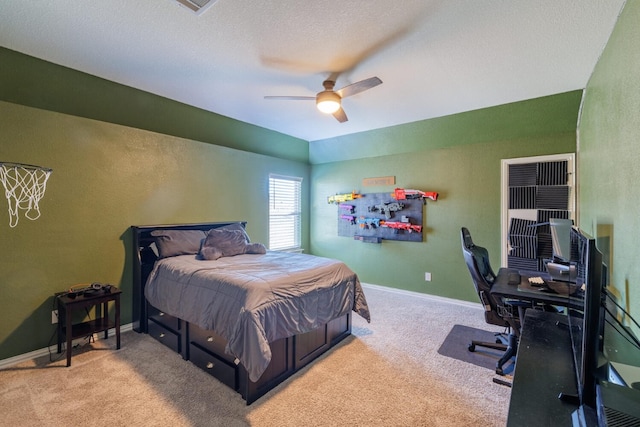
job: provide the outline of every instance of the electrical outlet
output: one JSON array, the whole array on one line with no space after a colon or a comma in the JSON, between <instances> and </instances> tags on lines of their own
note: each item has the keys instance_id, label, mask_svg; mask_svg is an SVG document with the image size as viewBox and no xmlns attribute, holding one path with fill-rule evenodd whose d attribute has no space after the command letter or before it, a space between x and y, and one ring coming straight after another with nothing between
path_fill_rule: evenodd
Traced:
<instances>
[{"instance_id":1,"label":"electrical outlet","mask_svg":"<svg viewBox=\"0 0 640 427\"><path fill-rule=\"evenodd\" d=\"M425 281L431 281L431 273L429 272L425 272Z\"/></svg>"},{"instance_id":2,"label":"electrical outlet","mask_svg":"<svg viewBox=\"0 0 640 427\"><path fill-rule=\"evenodd\" d=\"M53 324L57 324L58 322L58 310L53 310L51 313L51 323Z\"/></svg>"}]
</instances>

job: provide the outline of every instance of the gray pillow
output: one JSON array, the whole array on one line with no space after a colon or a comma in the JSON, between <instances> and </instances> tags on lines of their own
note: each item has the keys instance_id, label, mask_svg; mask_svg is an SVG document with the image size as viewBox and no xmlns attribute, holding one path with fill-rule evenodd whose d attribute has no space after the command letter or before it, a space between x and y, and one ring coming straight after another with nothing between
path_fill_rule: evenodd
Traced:
<instances>
[{"instance_id":1,"label":"gray pillow","mask_svg":"<svg viewBox=\"0 0 640 427\"><path fill-rule=\"evenodd\" d=\"M248 238L244 230L223 227L210 230L202 244L199 254L199 259L210 260L215 260L220 258L244 254L262 254L266 253L266 249L264 245L260 243L249 244Z\"/></svg>"},{"instance_id":2,"label":"gray pillow","mask_svg":"<svg viewBox=\"0 0 640 427\"><path fill-rule=\"evenodd\" d=\"M241 231L244 235L247 243L250 243L250 239L242 223L238 222L234 223L213 229L211 230L236 230Z\"/></svg>"},{"instance_id":3,"label":"gray pillow","mask_svg":"<svg viewBox=\"0 0 640 427\"><path fill-rule=\"evenodd\" d=\"M188 254L196 254L199 252L202 242L206 238L206 233L201 230L154 230L150 234L155 237L155 241L158 251L159 258L163 258Z\"/></svg>"}]
</instances>

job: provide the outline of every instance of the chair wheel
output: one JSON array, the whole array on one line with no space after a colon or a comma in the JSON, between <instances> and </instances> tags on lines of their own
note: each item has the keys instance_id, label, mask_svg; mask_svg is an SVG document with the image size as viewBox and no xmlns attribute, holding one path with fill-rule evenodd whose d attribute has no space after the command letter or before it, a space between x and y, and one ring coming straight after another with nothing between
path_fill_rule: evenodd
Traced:
<instances>
[{"instance_id":1,"label":"chair wheel","mask_svg":"<svg viewBox=\"0 0 640 427\"><path fill-rule=\"evenodd\" d=\"M474 344L470 344L468 347L468 351L470 352L474 352L475 350L475 346Z\"/></svg>"}]
</instances>

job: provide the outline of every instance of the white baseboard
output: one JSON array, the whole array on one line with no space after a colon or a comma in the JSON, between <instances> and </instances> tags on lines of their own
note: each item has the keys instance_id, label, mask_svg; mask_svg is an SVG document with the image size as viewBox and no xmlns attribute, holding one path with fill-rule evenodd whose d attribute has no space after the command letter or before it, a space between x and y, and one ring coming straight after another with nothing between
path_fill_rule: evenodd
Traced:
<instances>
[{"instance_id":1,"label":"white baseboard","mask_svg":"<svg viewBox=\"0 0 640 427\"><path fill-rule=\"evenodd\" d=\"M412 291L367 283L360 283L365 288L370 288L388 292L411 296L416 298L420 298L432 301L437 301L445 303L484 310L483 306L478 301L478 303L460 300L428 294Z\"/></svg>"},{"instance_id":2,"label":"white baseboard","mask_svg":"<svg viewBox=\"0 0 640 427\"><path fill-rule=\"evenodd\" d=\"M25 361L31 360L40 357L45 356L50 354L50 348L55 346L58 344L54 344L54 345L37 350L27 353L22 354L6 359L0 360L0 369L4 369L16 365ZM120 331L121 333L129 331L133 329L133 324L129 323L121 326ZM104 339L103 333L97 333L93 335L95 340ZM110 330L110 336L113 336L115 334L114 330ZM77 339L79 340L74 340L74 342L78 341L79 343L85 339Z\"/></svg>"}]
</instances>

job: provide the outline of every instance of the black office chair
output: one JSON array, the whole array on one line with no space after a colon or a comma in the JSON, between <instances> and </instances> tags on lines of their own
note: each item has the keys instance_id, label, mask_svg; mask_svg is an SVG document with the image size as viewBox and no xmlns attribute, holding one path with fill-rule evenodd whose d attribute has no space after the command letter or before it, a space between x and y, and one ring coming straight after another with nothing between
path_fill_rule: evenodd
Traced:
<instances>
[{"instance_id":1,"label":"black office chair","mask_svg":"<svg viewBox=\"0 0 640 427\"><path fill-rule=\"evenodd\" d=\"M496 341L492 343L473 340L467 349L473 352L477 346L504 351L503 355L496 363L496 374L504 375L503 366L516 354L518 341L520 333L520 321L518 315L518 310L516 306L523 303L519 301L504 301L491 295L490 290L496 278L490 264L488 252L485 248L475 245L467 228L461 227L461 238L464 257L480 300L485 309L485 321L489 324L505 327L507 332L496 334Z\"/></svg>"}]
</instances>

